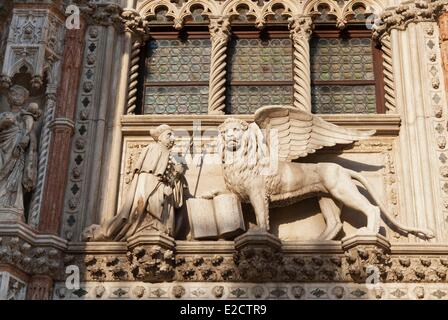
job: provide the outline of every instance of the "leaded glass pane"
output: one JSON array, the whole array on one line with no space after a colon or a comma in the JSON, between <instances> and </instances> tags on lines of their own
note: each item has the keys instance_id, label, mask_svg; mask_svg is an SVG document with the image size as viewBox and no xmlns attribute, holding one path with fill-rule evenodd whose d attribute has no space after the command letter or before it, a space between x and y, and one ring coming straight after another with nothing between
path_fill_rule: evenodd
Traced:
<instances>
[{"instance_id":1,"label":"leaded glass pane","mask_svg":"<svg viewBox=\"0 0 448 320\"><path fill-rule=\"evenodd\" d=\"M311 74L312 80L320 80L324 81L339 80L374 80L374 74L372 48L372 43L370 38L356 38L352 39L334 38L313 38L311 42Z\"/></svg>"},{"instance_id":2,"label":"leaded glass pane","mask_svg":"<svg viewBox=\"0 0 448 320\"><path fill-rule=\"evenodd\" d=\"M228 88L227 93L228 97L227 98L231 114L250 114L255 112L259 108L265 105L280 104L292 104L293 95L292 86L235 86Z\"/></svg>"},{"instance_id":3,"label":"leaded glass pane","mask_svg":"<svg viewBox=\"0 0 448 320\"><path fill-rule=\"evenodd\" d=\"M339 85L319 85L312 87L312 108L313 113L376 113L375 86L373 85L359 85L355 86Z\"/></svg>"},{"instance_id":4,"label":"leaded glass pane","mask_svg":"<svg viewBox=\"0 0 448 320\"><path fill-rule=\"evenodd\" d=\"M150 40L148 47L148 57L146 61L146 82L173 82L178 81L182 82L197 81L209 81L211 43L209 39L191 39L183 41L174 39L170 40L165 39L163 40Z\"/></svg>"},{"instance_id":5,"label":"leaded glass pane","mask_svg":"<svg viewBox=\"0 0 448 320\"><path fill-rule=\"evenodd\" d=\"M232 81L291 81L293 64L292 59L292 44L290 39L272 39L268 40L256 39L237 39L233 38L230 44L229 55L229 79Z\"/></svg>"},{"instance_id":6,"label":"leaded glass pane","mask_svg":"<svg viewBox=\"0 0 448 320\"><path fill-rule=\"evenodd\" d=\"M146 87L144 101L145 106L144 111L145 114L196 114L207 113L208 107L208 86L169 86L165 87Z\"/></svg>"}]
</instances>

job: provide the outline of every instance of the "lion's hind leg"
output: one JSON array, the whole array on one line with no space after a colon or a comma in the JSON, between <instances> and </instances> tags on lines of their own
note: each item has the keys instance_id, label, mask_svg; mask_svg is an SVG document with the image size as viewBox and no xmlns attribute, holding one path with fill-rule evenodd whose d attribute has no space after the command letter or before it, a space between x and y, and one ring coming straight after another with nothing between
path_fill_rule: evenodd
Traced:
<instances>
[{"instance_id":1,"label":"lion's hind leg","mask_svg":"<svg viewBox=\"0 0 448 320\"><path fill-rule=\"evenodd\" d=\"M324 231L319 235L318 240L333 240L342 229L342 223L340 219L341 207L340 203L336 203L331 197L325 196L320 196L318 202L319 200L319 205L322 213L324 217L326 223L326 227Z\"/></svg>"},{"instance_id":2,"label":"lion's hind leg","mask_svg":"<svg viewBox=\"0 0 448 320\"><path fill-rule=\"evenodd\" d=\"M364 233L365 231L376 234L379 233L380 225L380 209L372 204L370 202L365 196L360 193L351 177L350 173L340 166L336 167L332 166L332 170L328 170L321 176L327 191L344 205L361 212L367 217L367 228L363 228L359 231Z\"/></svg>"}]
</instances>

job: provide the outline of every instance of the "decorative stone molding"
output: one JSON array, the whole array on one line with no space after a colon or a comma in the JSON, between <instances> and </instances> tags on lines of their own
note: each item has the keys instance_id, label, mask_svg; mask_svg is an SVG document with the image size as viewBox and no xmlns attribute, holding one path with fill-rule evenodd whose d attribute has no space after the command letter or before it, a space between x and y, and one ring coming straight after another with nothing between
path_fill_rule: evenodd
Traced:
<instances>
[{"instance_id":1,"label":"decorative stone molding","mask_svg":"<svg viewBox=\"0 0 448 320\"><path fill-rule=\"evenodd\" d=\"M54 277L60 277L63 260L64 252L67 248L67 244L61 239L55 236L43 235L38 235L27 226L23 224L0 224L0 231L1 236L0 241L0 265L13 267L16 271L31 275L40 275Z\"/></svg>"},{"instance_id":2,"label":"decorative stone molding","mask_svg":"<svg viewBox=\"0 0 448 320\"><path fill-rule=\"evenodd\" d=\"M243 282L247 283L260 282L279 283L283 282L326 283L344 282L349 283L365 283L367 278L374 270L378 270L378 281L385 283L443 283L447 282L448 263L446 253L440 252L431 254L414 252L409 248L404 252L394 253L394 246L389 250L381 244L361 241L343 251L339 243L331 250L322 243L313 245L312 252L304 245L284 243L281 250L268 246L247 246L235 251L233 242L222 244L223 248L214 250L211 246L203 247L201 252L193 250L195 243L183 243L181 251L179 241L174 251L159 245L147 246L137 246L131 249L99 243L89 247L83 252L68 248L64 261L65 265L75 265L80 267L82 281L148 281L152 282L169 281L185 284L206 281L211 283L225 282L232 283ZM293 244L294 252L289 250ZM221 252L225 246L226 252Z\"/></svg>"},{"instance_id":3,"label":"decorative stone molding","mask_svg":"<svg viewBox=\"0 0 448 320\"><path fill-rule=\"evenodd\" d=\"M12 265L26 273L31 274L47 274L56 275L60 270L62 259L61 251L54 248L47 248L34 245L18 237L2 237L0 244L0 263Z\"/></svg>"},{"instance_id":4,"label":"decorative stone molding","mask_svg":"<svg viewBox=\"0 0 448 320\"><path fill-rule=\"evenodd\" d=\"M230 23L227 17L222 18L218 17L211 17L209 27L212 46L211 51L209 94L208 106L210 114L223 114L225 107L226 74L226 57L227 45L230 35Z\"/></svg>"},{"instance_id":5,"label":"decorative stone molding","mask_svg":"<svg viewBox=\"0 0 448 320\"><path fill-rule=\"evenodd\" d=\"M310 58L310 49L309 40L311 36L313 26L311 17L300 16L296 16L289 19L289 26L294 48L294 100L293 105L297 108L307 111L311 111L311 81Z\"/></svg>"},{"instance_id":6,"label":"decorative stone molding","mask_svg":"<svg viewBox=\"0 0 448 320\"><path fill-rule=\"evenodd\" d=\"M436 21L438 16L447 10L448 1L443 0L431 1L408 1L403 3L396 7L393 7L384 11L379 18L379 23L374 25L373 37L380 40L385 34L389 34L391 29L405 30L408 24L413 22Z\"/></svg>"},{"instance_id":7,"label":"decorative stone molding","mask_svg":"<svg viewBox=\"0 0 448 320\"><path fill-rule=\"evenodd\" d=\"M75 126L69 170L69 176L66 190L65 191L65 201L63 217L62 233L65 238L71 240L77 228L78 223L78 219L82 220L79 213L83 204L80 200L84 191L84 178L87 173L88 164L86 160L86 154L88 150L86 147L86 142L93 138L92 131L92 120L94 116L95 104L98 98L98 88L101 83L95 82L95 86L91 89L94 79L98 77L101 50L100 43L100 27L96 26L88 26L85 37L85 45L81 70L81 77L76 105Z\"/></svg>"},{"instance_id":8,"label":"decorative stone molding","mask_svg":"<svg viewBox=\"0 0 448 320\"><path fill-rule=\"evenodd\" d=\"M146 0L138 3L136 9L142 16L147 18L150 22L153 20L167 24L171 24L177 29L182 28L187 20L192 17L193 13L208 17L214 16L219 17L229 17L230 20L237 19L241 19L245 21L251 21L256 27L260 29L273 20L286 22L285 18L300 15L308 15L319 18L322 20L329 18L326 22L334 22L339 28L344 28L349 21L357 18L359 14L367 16L373 13L379 13L385 5L385 1L372 1L368 0L358 1L347 1L341 4L336 1L330 0L315 0L304 3L296 1L281 1L277 0L259 1L246 1L236 0L214 1L196 1L192 0L182 1L176 1L162 0L156 1Z\"/></svg>"},{"instance_id":9,"label":"decorative stone molding","mask_svg":"<svg viewBox=\"0 0 448 320\"><path fill-rule=\"evenodd\" d=\"M197 282L177 284L166 283L158 284L151 284L140 282L86 282L81 284L81 288L77 290L67 290L64 283L57 283L53 298L57 300L86 300L107 299L146 300L181 299L204 299L223 300L230 299L234 300L261 299L322 300L366 300L370 299L377 300L446 300L448 296L445 284L422 283L396 284L383 283L369 287L365 284L331 283L300 283L302 282L269 284L257 283Z\"/></svg>"},{"instance_id":10,"label":"decorative stone molding","mask_svg":"<svg viewBox=\"0 0 448 320\"><path fill-rule=\"evenodd\" d=\"M448 117L446 109L441 101L444 93L443 82L443 71L441 67L443 65L441 55L441 50L437 45L439 38L436 30L433 25L427 25L424 31L425 51L426 71L430 79L429 84L427 89L431 97L432 121L433 126L434 146L438 160L439 172L438 178L440 179L440 191L442 198L442 218L447 224L448 214L448 192L447 151L446 153L448 135L447 130L447 123Z\"/></svg>"}]
</instances>

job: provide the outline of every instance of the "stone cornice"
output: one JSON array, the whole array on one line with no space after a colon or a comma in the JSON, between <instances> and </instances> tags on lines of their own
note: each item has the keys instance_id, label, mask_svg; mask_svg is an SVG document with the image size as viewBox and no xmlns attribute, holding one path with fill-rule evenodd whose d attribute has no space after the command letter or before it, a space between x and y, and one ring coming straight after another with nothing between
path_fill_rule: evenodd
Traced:
<instances>
[{"instance_id":1,"label":"stone cornice","mask_svg":"<svg viewBox=\"0 0 448 320\"><path fill-rule=\"evenodd\" d=\"M125 136L147 135L148 126L156 126L162 123L167 123L174 127L181 127L189 130L193 128L193 121L200 121L202 129L215 128L226 119L229 115L184 115L180 116L166 115L141 115L137 117L130 115L122 116L122 122L123 132ZM345 115L322 115L322 118L335 124L351 128L370 130L376 130L378 135L397 135L400 128L400 116L391 114L383 114ZM231 117L242 119L249 122L253 122L253 115L235 115Z\"/></svg>"},{"instance_id":2,"label":"stone cornice","mask_svg":"<svg viewBox=\"0 0 448 320\"><path fill-rule=\"evenodd\" d=\"M376 23L373 29L373 38L379 40L393 29L401 30L405 30L410 22L411 23L429 21L436 21L438 16L448 11L448 0L433 0L431 1L411 1L403 3L398 6L386 9L381 15L378 23Z\"/></svg>"}]
</instances>

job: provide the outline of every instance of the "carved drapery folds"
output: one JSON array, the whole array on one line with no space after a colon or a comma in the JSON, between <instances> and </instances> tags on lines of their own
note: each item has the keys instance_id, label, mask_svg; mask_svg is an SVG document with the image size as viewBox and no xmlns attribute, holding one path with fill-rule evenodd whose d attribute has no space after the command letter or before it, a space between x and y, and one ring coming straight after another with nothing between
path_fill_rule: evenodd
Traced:
<instances>
[{"instance_id":1,"label":"carved drapery folds","mask_svg":"<svg viewBox=\"0 0 448 320\"><path fill-rule=\"evenodd\" d=\"M311 111L311 89L310 66L310 48L309 41L312 31L312 20L310 17L302 16L295 16L289 19L289 26L294 48L294 100L293 105L297 108L307 111Z\"/></svg>"},{"instance_id":2,"label":"carved drapery folds","mask_svg":"<svg viewBox=\"0 0 448 320\"><path fill-rule=\"evenodd\" d=\"M226 52L230 34L230 23L228 17L211 17L209 28L212 45L210 70L209 93L208 107L211 114L220 114L224 113L225 105L226 70L226 60L227 56Z\"/></svg>"}]
</instances>

